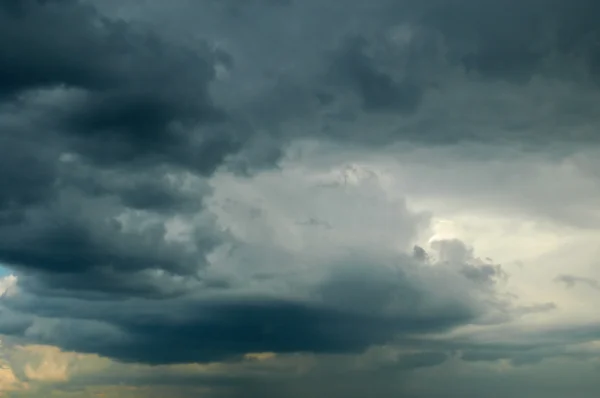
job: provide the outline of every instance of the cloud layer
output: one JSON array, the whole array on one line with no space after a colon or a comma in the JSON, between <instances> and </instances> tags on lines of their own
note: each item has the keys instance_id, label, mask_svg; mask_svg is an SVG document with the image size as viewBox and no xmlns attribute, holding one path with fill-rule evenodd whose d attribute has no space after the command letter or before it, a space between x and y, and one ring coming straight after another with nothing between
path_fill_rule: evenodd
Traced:
<instances>
[{"instance_id":1,"label":"cloud layer","mask_svg":"<svg viewBox=\"0 0 600 398\"><path fill-rule=\"evenodd\" d=\"M357 395L435 397L441 394L418 376L427 372L441 381L462 369L485 385L488 374L476 374L471 363L509 371L513 386L522 386L517 369L535 365L548 375L570 360L585 368L597 360L598 320L589 304L598 292L597 253L590 249L597 238L599 74L597 2L580 0L573 4L561 0L345 1L343 6L332 0L173 1L0 0L0 266L0 332L7 346L0 374L0 394L85 394L90 385L132 384L130 395L147 394L159 368L167 372L160 388L181 384L207 394L291 396Z\"/></svg>"}]
</instances>

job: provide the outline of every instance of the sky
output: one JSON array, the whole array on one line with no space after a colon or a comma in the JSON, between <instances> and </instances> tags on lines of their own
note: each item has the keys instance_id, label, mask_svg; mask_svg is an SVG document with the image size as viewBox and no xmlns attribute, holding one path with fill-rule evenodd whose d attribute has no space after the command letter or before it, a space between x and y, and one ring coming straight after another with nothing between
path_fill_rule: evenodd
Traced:
<instances>
[{"instance_id":1,"label":"sky","mask_svg":"<svg viewBox=\"0 0 600 398\"><path fill-rule=\"evenodd\" d=\"M414 398L597 397L600 390L600 248L600 30L597 0L0 0L0 398L236 398L241 397Z\"/></svg>"}]
</instances>

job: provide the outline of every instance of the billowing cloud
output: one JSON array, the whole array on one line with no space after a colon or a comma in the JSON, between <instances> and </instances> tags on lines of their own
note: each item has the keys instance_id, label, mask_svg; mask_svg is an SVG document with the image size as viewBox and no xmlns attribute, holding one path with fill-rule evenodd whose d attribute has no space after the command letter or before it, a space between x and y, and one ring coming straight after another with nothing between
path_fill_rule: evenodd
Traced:
<instances>
[{"instance_id":1,"label":"billowing cloud","mask_svg":"<svg viewBox=\"0 0 600 398\"><path fill-rule=\"evenodd\" d=\"M463 393L442 372L463 381L505 371L517 387L532 367L550 375L573 361L584 374L598 359L597 280L598 177L599 74L597 2L581 0L574 6L561 0L372 0L346 0L343 6L332 0L172 1L0 0L0 266L10 272L0 274L0 330L3 340L0 392L33 396L139 395L186 396L202 393L208 396L440 396L434 384L450 383L455 394ZM476 373L474 363L485 367L485 374ZM427 384L425 374L441 382Z\"/></svg>"},{"instance_id":2,"label":"billowing cloud","mask_svg":"<svg viewBox=\"0 0 600 398\"><path fill-rule=\"evenodd\" d=\"M100 354L127 361L162 363L222 360L241 356L249 352L272 352L357 353L374 344L385 344L403 335L427 332L439 332L466 322L477 322L492 312L505 311L502 301L488 285L487 264L478 264L471 255L449 257L440 249L440 263L425 264L405 253L427 222L427 214L412 213L402 201L376 199L378 185L368 180L358 180L355 189L323 186L308 174L304 183L297 176L290 190L306 197L295 202L278 197L277 187L284 183L286 177L273 175L255 179L255 187L247 186L244 178L223 175L215 199L240 190L244 192L235 203L217 199L206 208L213 209L221 225L233 238L231 246L214 255L205 268L199 268L192 281L181 282L186 289L179 296L148 297L128 289L129 298L117 306L108 294L114 289L115 299L123 297L117 285L105 286L102 296L87 295L101 288L96 284L69 287L61 282L60 289L39 286L65 276L26 276L18 294L3 300L8 311L23 316L23 328L15 335L73 350ZM325 229L296 222L308 216L325 220L331 227ZM157 292L164 292L170 279L165 275L155 274ZM371 224L380 228L379 237L366 230ZM354 220L349 214L361 211L363 220ZM265 208L248 212L261 202ZM335 209L327 204L345 201ZM462 245L458 240L439 244ZM486 277L477 279L478 271Z\"/></svg>"}]
</instances>

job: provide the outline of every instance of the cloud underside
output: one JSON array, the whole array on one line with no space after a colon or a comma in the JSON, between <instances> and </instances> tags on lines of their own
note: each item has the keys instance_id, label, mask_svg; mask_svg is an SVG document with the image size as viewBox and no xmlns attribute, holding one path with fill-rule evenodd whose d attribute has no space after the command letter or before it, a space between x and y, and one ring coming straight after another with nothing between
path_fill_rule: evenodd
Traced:
<instances>
[{"instance_id":1,"label":"cloud underside","mask_svg":"<svg viewBox=\"0 0 600 398\"><path fill-rule=\"evenodd\" d=\"M496 290L504 273L498 265L478 259L461 241L441 241L430 250L443 259L431 261L423 248L410 251L428 225L429 216L382 194L362 175L354 186L346 174L332 184L300 178L286 185L272 184L263 197L250 187L253 177L276 173L297 143L311 141L334 153L345 148L371 153L399 143L416 148L474 144L552 153L597 145L599 55L596 1L580 0L576 8L554 0L371 1L348 0L344 7L325 1L178 2L172 7L152 0L141 10L136 4L69 0L0 0L0 262L17 274L18 282L4 282L0 332L21 343L41 343L129 362L156 364L231 360L253 352L340 354L362 352L372 346L404 342L465 325L506 321L519 312ZM448 346L422 357L410 357L398 366L409 368L441 363L457 348ZM512 357L488 348L466 353L465 360ZM597 289L593 281L566 275L558 280L568 285L585 284ZM182 32L198 29L193 38Z\"/></svg>"}]
</instances>

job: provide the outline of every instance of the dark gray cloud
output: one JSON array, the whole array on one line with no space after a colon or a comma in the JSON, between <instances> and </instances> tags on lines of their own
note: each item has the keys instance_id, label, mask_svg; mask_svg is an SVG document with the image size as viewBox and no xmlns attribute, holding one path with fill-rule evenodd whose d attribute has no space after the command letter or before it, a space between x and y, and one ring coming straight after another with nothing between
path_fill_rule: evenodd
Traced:
<instances>
[{"instance_id":1,"label":"dark gray cloud","mask_svg":"<svg viewBox=\"0 0 600 398\"><path fill-rule=\"evenodd\" d=\"M486 264L478 266L474 266L469 264L470 265L465 265L461 271L467 278L476 282L484 284L489 283L494 283L495 280L505 275L500 265L494 265Z\"/></svg>"},{"instance_id":2,"label":"dark gray cloud","mask_svg":"<svg viewBox=\"0 0 600 398\"><path fill-rule=\"evenodd\" d=\"M358 39L350 40L344 46L333 72L358 95L365 111L372 112L390 110L401 113L412 113L416 111L423 93L423 89L418 82L412 81L409 76L400 81L396 81L394 77L378 69L373 60L364 52L367 44L363 38ZM322 101L327 102L327 98L323 97Z\"/></svg>"},{"instance_id":3,"label":"dark gray cloud","mask_svg":"<svg viewBox=\"0 0 600 398\"><path fill-rule=\"evenodd\" d=\"M546 148L557 141L595 139L593 134L574 134L596 115L590 104L574 93L595 87L595 38L599 29L587 18L596 6L592 0L583 0L571 8L561 1L511 0L505 2L465 0L452 3L434 0L420 2L379 0L368 4L358 1L347 1L343 9L321 1L291 2L283 6L262 2L243 3L233 17L225 3L211 3L201 10L192 2L184 0L169 8L159 1L148 1L142 9L133 3L104 4L104 8L133 20L154 24L170 35L188 40L190 28L227 50L233 60L223 78L217 79L212 87L216 102L236 115L243 115L248 127L263 131L269 141L286 142L299 136L335 139L347 143L385 144L406 140L429 144L445 144L470 141L523 143ZM542 116L509 100L507 94L531 99L533 106L541 105L534 91L540 79L550 85L565 84L571 91L542 99L543 106L554 109ZM260 159L262 151L254 147L247 154ZM303 29L310 19L310 29Z\"/></svg>"},{"instance_id":4,"label":"dark gray cloud","mask_svg":"<svg viewBox=\"0 0 600 398\"><path fill-rule=\"evenodd\" d=\"M0 58L2 87L10 99L29 91L54 89L67 90L72 99L66 103L58 103L52 110L53 114L44 127L48 129L53 127L62 131L62 144L92 160L105 164L136 161L150 158L152 162L184 163L204 173L210 173L227 153L235 151L237 144L226 137L226 129L213 125L210 134L194 135L192 131L200 129L202 125L225 121L228 117L213 104L208 93L208 85L215 75L213 66L224 55L207 47L191 50L164 40L154 33L133 27L121 21L108 19L89 6L76 1L43 1L27 0L14 7L3 6L0 16L2 20L2 58Z\"/></svg>"},{"instance_id":5,"label":"dark gray cloud","mask_svg":"<svg viewBox=\"0 0 600 398\"><path fill-rule=\"evenodd\" d=\"M2 152L0 170L0 232L3 242L0 249L0 261L23 272L23 278L32 278L31 285L47 284L77 291L89 289L109 293L121 290L144 294L148 288L147 276L139 275L153 270L176 274L194 274L202 265L204 256L224 238L209 220L193 235L191 248L168 241L165 223L166 214L188 214L202 209L202 197L210 190L199 182L190 190L183 187L187 168L200 176L210 174L235 146L222 133L203 134L203 124L225 120L225 115L210 103L207 85L214 76L212 65L222 56L206 47L203 51L192 51L164 41L155 34L103 16L92 7L77 1L29 1L3 2L0 8L1 36L0 77L4 100L0 110ZM122 220L135 211L146 212L147 220Z\"/></svg>"},{"instance_id":6,"label":"dark gray cloud","mask_svg":"<svg viewBox=\"0 0 600 398\"><path fill-rule=\"evenodd\" d=\"M400 356L393 362L383 367L388 370L412 370L436 366L445 362L449 359L449 355L444 352L421 352L421 353L402 355Z\"/></svg>"},{"instance_id":7,"label":"dark gray cloud","mask_svg":"<svg viewBox=\"0 0 600 398\"><path fill-rule=\"evenodd\" d=\"M557 334L555 330L554 332L543 332L539 333L539 340L535 341L531 340L527 342L505 343L472 343L456 344L461 346L461 359L465 361L474 362L492 362L502 360L506 360L515 366L519 366L535 364L558 357L566 357L584 359L592 359L597 358L598 354L593 351L588 351L585 349L574 350L571 346L580 343L586 343L591 336L583 336L574 331L572 334L564 331L558 342L557 338ZM593 333L597 336L598 330L596 329Z\"/></svg>"},{"instance_id":8,"label":"dark gray cloud","mask_svg":"<svg viewBox=\"0 0 600 398\"><path fill-rule=\"evenodd\" d=\"M566 287L571 288L577 285L585 285L591 288L596 290L600 290L600 285L597 280L590 278L572 275L563 274L556 277L555 280L556 282L563 283Z\"/></svg>"},{"instance_id":9,"label":"dark gray cloud","mask_svg":"<svg viewBox=\"0 0 600 398\"><path fill-rule=\"evenodd\" d=\"M238 262L247 264L291 261L285 253L254 254L222 228L204 202L212 191L207 181L220 167L251 172L260 167L275 167L290 141L307 138L349 144L390 144L409 140L423 145L478 140L493 142L506 137L522 143L534 138L549 144L564 137L531 131L537 117L499 121L507 111L490 103L480 104L481 93L495 84L517 94L528 91L532 78L557 79L576 89L597 82L598 64L596 42L599 30L590 18L598 8L595 2L584 0L569 8L559 1L390 1L348 1L344 7L327 1L177 2L115 3L71 0L0 0L0 261L17 271L21 294L6 299L6 315L0 322L0 331L22 338L129 361L159 363L229 359L251 351L353 353L410 334L440 331L477 320L495 305L476 305L473 300L494 298L494 282L504 275L499 265L475 263L470 250L460 241L438 242L441 264L431 265L424 250L415 249L414 260L402 257L396 269L368 256L338 259L342 265L327 263L319 281L272 281L276 272L246 278L227 275L211 280L205 277L215 250L230 246L248 255ZM590 108L549 103L568 116L570 127L582 124ZM444 361L444 353L401 360L398 367L419 367ZM465 100L459 112L446 110L461 94L461 85L479 93ZM184 239L172 238L181 218L193 226ZM478 352L472 358L496 355ZM440 290L441 283L456 284Z\"/></svg>"},{"instance_id":10,"label":"dark gray cloud","mask_svg":"<svg viewBox=\"0 0 600 398\"><path fill-rule=\"evenodd\" d=\"M78 351L96 353L124 361L155 363L178 363L223 360L238 358L249 352L344 354L359 353L374 344L384 344L412 334L440 332L467 322L476 322L487 306L479 306L457 292L448 297L435 292L434 270L421 270L407 258L398 258L399 264L395 269L354 259L341 262L323 282L314 286L307 299L287 299L265 294L244 295L233 291L225 298L219 298L218 287L211 296L193 295L168 297L170 286L165 278L159 278L163 294L158 300L152 297L119 301L119 288L128 287L127 293L144 297L144 279L136 281L134 288L126 285L127 281L108 283L100 275L88 274L99 280L85 284L85 291L78 290L76 277L71 277L70 284L62 279L59 284L72 294L64 296L37 288L31 279L26 279L21 293L4 299L7 308L19 322L3 323L0 332L17 337ZM460 275L447 272L447 280L458 278L452 283L461 283ZM93 296L94 290L112 294L113 301L106 296ZM207 291L212 290L198 281L193 287Z\"/></svg>"},{"instance_id":11,"label":"dark gray cloud","mask_svg":"<svg viewBox=\"0 0 600 398\"><path fill-rule=\"evenodd\" d=\"M461 63L467 71L476 73L486 78L498 78L517 83L523 83L537 74L557 72L547 61L565 61L559 57L580 57L591 74L597 75L596 39L600 28L589 16L598 10L598 3L588 0L581 0L571 4L558 0L543 1L539 0L516 1L510 0L501 3L491 0L478 1L470 0L461 0L451 3L436 0L425 2L418 18L441 32L450 48L452 58Z\"/></svg>"}]
</instances>

